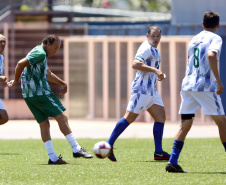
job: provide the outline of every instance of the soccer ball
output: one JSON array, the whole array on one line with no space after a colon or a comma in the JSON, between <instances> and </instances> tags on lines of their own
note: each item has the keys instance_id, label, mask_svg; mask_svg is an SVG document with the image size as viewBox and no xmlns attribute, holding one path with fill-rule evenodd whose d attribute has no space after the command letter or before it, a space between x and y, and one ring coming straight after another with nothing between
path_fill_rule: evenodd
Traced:
<instances>
[{"instance_id":1,"label":"soccer ball","mask_svg":"<svg viewBox=\"0 0 226 185\"><path fill-rule=\"evenodd\" d=\"M111 148L110 144L105 141L101 141L97 143L96 143L93 148L93 151L94 153L97 157L102 159L108 156L110 152Z\"/></svg>"}]
</instances>

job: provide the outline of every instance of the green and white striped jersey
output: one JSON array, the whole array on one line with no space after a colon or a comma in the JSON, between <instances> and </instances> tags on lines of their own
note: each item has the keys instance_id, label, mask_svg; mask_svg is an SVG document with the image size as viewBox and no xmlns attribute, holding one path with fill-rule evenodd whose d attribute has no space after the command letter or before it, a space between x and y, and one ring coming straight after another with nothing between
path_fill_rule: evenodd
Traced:
<instances>
[{"instance_id":1,"label":"green and white striped jersey","mask_svg":"<svg viewBox=\"0 0 226 185\"><path fill-rule=\"evenodd\" d=\"M49 85L47 81L47 73L48 69L47 58L46 53L41 45L38 45L29 52L26 57L30 64L30 66L25 67L21 75L21 82L22 94L24 98L50 94L52 92Z\"/></svg>"}]
</instances>

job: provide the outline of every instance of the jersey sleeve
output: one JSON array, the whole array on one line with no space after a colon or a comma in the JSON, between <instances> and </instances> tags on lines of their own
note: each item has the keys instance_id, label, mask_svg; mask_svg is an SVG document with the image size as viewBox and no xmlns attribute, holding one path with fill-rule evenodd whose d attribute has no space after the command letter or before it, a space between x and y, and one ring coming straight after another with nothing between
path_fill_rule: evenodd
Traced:
<instances>
[{"instance_id":1,"label":"jersey sleeve","mask_svg":"<svg viewBox=\"0 0 226 185\"><path fill-rule=\"evenodd\" d=\"M40 50L36 47L37 48L35 48L29 52L25 58L29 61L30 65L34 65L40 62L44 61L44 60L46 56L46 54Z\"/></svg>"},{"instance_id":2,"label":"jersey sleeve","mask_svg":"<svg viewBox=\"0 0 226 185\"><path fill-rule=\"evenodd\" d=\"M218 55L219 57L221 50L222 45L222 41L221 37L217 36L215 36L212 41L208 49L208 52L213 51L211 52L216 52Z\"/></svg>"},{"instance_id":3,"label":"jersey sleeve","mask_svg":"<svg viewBox=\"0 0 226 185\"><path fill-rule=\"evenodd\" d=\"M146 45L141 45L141 46L138 50L135 56L135 59L139 60L143 62L145 62L149 57L150 59L151 55L150 48L148 47L143 47Z\"/></svg>"}]
</instances>

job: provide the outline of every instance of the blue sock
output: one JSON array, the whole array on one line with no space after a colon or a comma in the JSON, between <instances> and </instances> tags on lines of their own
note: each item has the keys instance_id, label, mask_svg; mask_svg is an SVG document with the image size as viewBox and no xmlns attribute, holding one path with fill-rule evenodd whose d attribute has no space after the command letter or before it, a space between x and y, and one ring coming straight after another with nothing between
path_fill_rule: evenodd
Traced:
<instances>
[{"instance_id":1,"label":"blue sock","mask_svg":"<svg viewBox=\"0 0 226 185\"><path fill-rule=\"evenodd\" d=\"M226 142L225 142L223 143L222 143L225 149L226 152Z\"/></svg>"},{"instance_id":2,"label":"blue sock","mask_svg":"<svg viewBox=\"0 0 226 185\"><path fill-rule=\"evenodd\" d=\"M170 156L169 162L174 165L177 165L179 156L184 144L184 143L183 141L175 140L174 143L171 155Z\"/></svg>"},{"instance_id":3,"label":"blue sock","mask_svg":"<svg viewBox=\"0 0 226 185\"><path fill-rule=\"evenodd\" d=\"M121 118L116 125L108 141L107 142L112 146L113 146L115 141L120 135L129 125L130 124L125 118Z\"/></svg>"},{"instance_id":4,"label":"blue sock","mask_svg":"<svg viewBox=\"0 0 226 185\"><path fill-rule=\"evenodd\" d=\"M162 140L164 127L164 123L159 122L155 122L154 124L153 131L155 146L155 152L157 153L161 153L163 151L162 146Z\"/></svg>"}]
</instances>

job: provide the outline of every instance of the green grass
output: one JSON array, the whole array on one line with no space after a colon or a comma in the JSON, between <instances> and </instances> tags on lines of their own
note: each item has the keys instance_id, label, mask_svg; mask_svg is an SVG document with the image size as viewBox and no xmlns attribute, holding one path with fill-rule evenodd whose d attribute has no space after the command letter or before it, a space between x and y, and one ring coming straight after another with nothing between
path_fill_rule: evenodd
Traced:
<instances>
[{"instance_id":1,"label":"green grass","mask_svg":"<svg viewBox=\"0 0 226 185\"><path fill-rule=\"evenodd\" d=\"M219 139L187 139L178 162L188 173L184 174L173 174L165 172L166 161L153 161L154 143L153 139L118 139L116 143L114 152L118 161L114 163L107 159L100 159L96 158L90 159L82 159L84 158L74 159L72 156L72 152L70 147L66 140L54 139L53 142L57 155L62 154L64 160L70 163L70 165L47 165L48 156L41 140L29 139L31 140L0 140L0 155L1 159L0 170L0 184L7 184L14 185L27 184L31 185L38 184L46 185L57 184L77 184L98 185L102 184L123 185L137 185L156 184L160 185L183 184L188 184L201 185L212 184L221 185L226 184L226 157L224 149ZM79 144L92 152L92 148L95 143L105 139L78 139ZM163 146L165 151L171 152L173 143L173 139L164 139Z\"/></svg>"}]
</instances>

